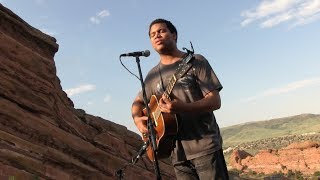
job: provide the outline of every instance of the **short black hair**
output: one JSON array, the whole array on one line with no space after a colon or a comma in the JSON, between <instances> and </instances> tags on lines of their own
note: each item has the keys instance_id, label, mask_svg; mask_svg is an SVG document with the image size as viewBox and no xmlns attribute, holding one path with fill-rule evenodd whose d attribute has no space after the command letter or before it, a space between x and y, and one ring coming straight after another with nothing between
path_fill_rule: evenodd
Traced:
<instances>
[{"instance_id":1,"label":"short black hair","mask_svg":"<svg viewBox=\"0 0 320 180\"><path fill-rule=\"evenodd\" d=\"M160 18L154 20L150 23L149 28L149 38L150 36L150 30L152 26L152 25L160 23L165 23L171 33L175 33L177 38L178 38L178 33L176 28L170 21Z\"/></svg>"}]
</instances>

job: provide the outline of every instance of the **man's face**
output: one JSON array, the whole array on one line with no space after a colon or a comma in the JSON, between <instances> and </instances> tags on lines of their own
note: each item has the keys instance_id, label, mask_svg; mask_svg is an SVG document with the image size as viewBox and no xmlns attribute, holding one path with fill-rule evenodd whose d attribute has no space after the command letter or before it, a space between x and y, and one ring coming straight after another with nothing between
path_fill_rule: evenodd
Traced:
<instances>
[{"instance_id":1,"label":"man's face","mask_svg":"<svg viewBox=\"0 0 320 180\"><path fill-rule=\"evenodd\" d=\"M165 23L159 23L152 25L150 29L150 37L151 43L154 49L159 53L163 53L170 52L176 45L176 35L175 33L171 33L169 29L167 27Z\"/></svg>"}]
</instances>

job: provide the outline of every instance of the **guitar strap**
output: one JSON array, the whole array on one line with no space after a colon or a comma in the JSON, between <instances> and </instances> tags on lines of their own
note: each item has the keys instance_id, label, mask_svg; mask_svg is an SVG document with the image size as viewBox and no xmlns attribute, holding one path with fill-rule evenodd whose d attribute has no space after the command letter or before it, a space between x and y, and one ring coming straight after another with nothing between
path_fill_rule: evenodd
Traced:
<instances>
[{"instance_id":1,"label":"guitar strap","mask_svg":"<svg viewBox=\"0 0 320 180\"><path fill-rule=\"evenodd\" d=\"M189 52L191 53L188 53L186 57L184 58L173 76L175 76L176 80L177 80L183 76L183 75L187 73L190 68L192 67L192 63L190 62L194 56L193 57L193 53Z\"/></svg>"}]
</instances>

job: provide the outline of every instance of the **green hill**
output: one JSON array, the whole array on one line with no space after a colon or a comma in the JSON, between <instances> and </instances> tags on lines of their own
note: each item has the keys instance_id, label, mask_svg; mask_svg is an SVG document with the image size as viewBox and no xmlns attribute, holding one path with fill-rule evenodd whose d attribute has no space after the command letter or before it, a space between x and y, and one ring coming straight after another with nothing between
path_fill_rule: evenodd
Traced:
<instances>
[{"instance_id":1,"label":"green hill","mask_svg":"<svg viewBox=\"0 0 320 180\"><path fill-rule=\"evenodd\" d=\"M320 133L320 115L316 114L303 114L294 116L269 120L265 121L260 121L252 122L221 128L221 133L223 138L224 148L237 146L243 143L255 141L265 139L284 136L297 135L312 133Z\"/></svg>"}]
</instances>

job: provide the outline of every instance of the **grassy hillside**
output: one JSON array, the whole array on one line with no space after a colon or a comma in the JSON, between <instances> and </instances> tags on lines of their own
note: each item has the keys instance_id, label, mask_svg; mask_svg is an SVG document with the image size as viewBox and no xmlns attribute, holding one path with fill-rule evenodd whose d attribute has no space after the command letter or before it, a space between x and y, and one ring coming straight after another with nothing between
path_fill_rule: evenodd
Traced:
<instances>
[{"instance_id":1,"label":"grassy hillside","mask_svg":"<svg viewBox=\"0 0 320 180\"><path fill-rule=\"evenodd\" d=\"M320 133L320 115L310 114L303 114L294 116L263 121L252 122L248 123L242 124L221 128L221 133L223 138L224 144L224 148L237 145L248 142L276 137L292 135L299 135L309 133Z\"/></svg>"}]
</instances>

